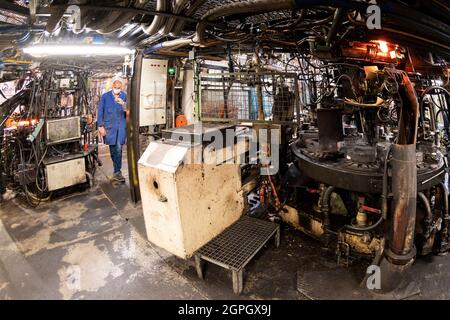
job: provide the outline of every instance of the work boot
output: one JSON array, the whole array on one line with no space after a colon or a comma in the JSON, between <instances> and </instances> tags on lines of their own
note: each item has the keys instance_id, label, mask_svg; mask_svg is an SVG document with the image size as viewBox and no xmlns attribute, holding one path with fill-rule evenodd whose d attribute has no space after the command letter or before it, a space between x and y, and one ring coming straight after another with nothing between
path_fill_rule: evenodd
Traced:
<instances>
[{"instance_id":1,"label":"work boot","mask_svg":"<svg viewBox=\"0 0 450 320\"><path fill-rule=\"evenodd\" d=\"M125 182L125 178L122 176L121 172L117 172L119 173L115 173L112 178L113 181L115 181L123 183Z\"/></svg>"}]
</instances>

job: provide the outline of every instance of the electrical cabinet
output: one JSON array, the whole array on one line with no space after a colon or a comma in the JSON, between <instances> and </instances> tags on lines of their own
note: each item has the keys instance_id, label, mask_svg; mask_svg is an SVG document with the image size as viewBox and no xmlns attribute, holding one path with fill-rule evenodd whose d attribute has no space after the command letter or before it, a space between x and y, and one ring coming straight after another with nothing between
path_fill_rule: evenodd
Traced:
<instances>
[{"instance_id":1,"label":"electrical cabinet","mask_svg":"<svg viewBox=\"0 0 450 320\"><path fill-rule=\"evenodd\" d=\"M46 172L48 184L48 190L52 191L75 185L87 182L86 178L85 161L84 157L79 157L74 159L63 161L56 161L54 162L50 159L44 162L46 167Z\"/></svg>"},{"instance_id":2,"label":"electrical cabinet","mask_svg":"<svg viewBox=\"0 0 450 320\"><path fill-rule=\"evenodd\" d=\"M167 86L167 72L168 62L167 60L153 59L143 59L142 64L142 68L140 90L140 112L139 117L140 126L148 126L166 124Z\"/></svg>"}]
</instances>

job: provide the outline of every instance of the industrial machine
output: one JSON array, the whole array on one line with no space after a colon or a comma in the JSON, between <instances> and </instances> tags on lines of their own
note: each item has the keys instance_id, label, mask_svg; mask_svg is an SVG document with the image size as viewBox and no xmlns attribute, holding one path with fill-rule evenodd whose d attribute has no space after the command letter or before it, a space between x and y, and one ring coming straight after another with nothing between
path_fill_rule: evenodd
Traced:
<instances>
[{"instance_id":1,"label":"industrial machine","mask_svg":"<svg viewBox=\"0 0 450 320\"><path fill-rule=\"evenodd\" d=\"M449 227L448 188L445 183L447 174L448 118L449 91L441 85L445 79L445 68L434 68L432 72L420 73L413 62L421 53L386 41L344 42L332 57L315 51L318 45L311 38L309 46L299 48L301 53L274 54L263 51L256 54L262 58L287 62L285 72L259 69L254 57L250 57L252 62L243 64L248 68L235 73L213 72L197 74L196 92L199 103L199 119L210 128L220 128L224 124L241 126L257 132L265 130L279 138L269 142L255 141L259 153L277 153L279 160L278 171L265 173L274 163L265 164L258 162L239 163L234 176L244 178L243 172L260 172L255 176L250 174L253 184L243 195L246 200L245 210L238 213L262 217L275 215L307 234L319 240L330 252L334 253L339 264L347 266L360 259L379 265L390 274L400 274L409 267L418 255L446 253L449 247ZM179 210L155 209L162 196L154 191L150 197L147 190L152 187L148 174L140 170L141 185L149 239L158 245L165 236L172 240L167 228L178 220L169 219L167 214L176 212L181 223L187 223L192 215L202 222L204 210L196 209L197 201L193 201L188 209L180 203ZM173 168L163 167L170 153L155 151L168 144L168 148L179 148L179 140L167 138L155 142L140 160L142 166L147 159L160 159L152 167L179 173L177 168L185 166L181 155ZM202 227L200 231L191 233L178 230L184 237L182 241L186 245L200 234L206 234L204 242L212 238L220 229ZM216 179L215 175L205 175L205 182L189 183L193 190L202 190L203 185ZM231 200L217 209L223 214L235 202ZM397 284L391 278L385 277L384 290ZM174 177L166 180L176 184L185 180ZM164 222L155 216L157 211L165 217ZM170 246L163 245L167 250L176 253ZM185 257L203 243L199 242ZM238 217L234 215L226 225ZM210 192L222 190L222 186ZM230 60L239 58L233 55Z\"/></svg>"},{"instance_id":2,"label":"industrial machine","mask_svg":"<svg viewBox=\"0 0 450 320\"><path fill-rule=\"evenodd\" d=\"M142 203L148 239L153 243L161 247L183 259L191 257L196 251L228 227L240 217L244 209L244 193L245 187L241 179L241 165L235 160L239 150L245 151L245 140L241 141L241 150L233 139L230 143L210 144L214 137L225 136L227 132L235 136L243 131L230 125L193 125L181 128L163 130L162 140L151 142L139 161L139 177L141 189Z\"/></svg>"},{"instance_id":3,"label":"industrial machine","mask_svg":"<svg viewBox=\"0 0 450 320\"><path fill-rule=\"evenodd\" d=\"M82 14L77 25L64 13L71 1L36 2L29 16L39 36L48 40L62 32L78 43L86 43L88 33L97 32L117 43L137 49L127 74L130 79L129 100L128 153L132 200L138 202L141 194L149 239L185 259L243 214L285 221L318 240L335 256L339 264L348 265L359 259L381 266L395 274L402 274L419 255L444 254L449 248L448 149L450 145L449 119L450 31L448 24L449 5L446 1L292 0L267 0L125 1L109 6L106 0L99 7L89 0L79 4ZM14 120L4 132L1 165L4 180L21 189L32 203L47 196L48 192L83 180L83 172L94 172L95 152L90 152L89 134L93 129L89 111L77 112L67 106L74 77L47 71L0 107L5 118ZM224 170L225 157L209 164L208 155L239 146L239 136L248 140L242 162L227 164L232 170ZM232 128L233 143L212 148L202 138L208 133L216 133ZM25 43L32 36L28 25L14 30L18 43ZM73 174L67 183L57 184L57 173L68 165ZM190 127L169 131L179 113ZM23 19L29 15L21 7L9 5L7 11ZM193 154L200 156L198 164L187 163ZM180 182L188 184L189 193L182 192ZM55 105L63 93L65 107ZM75 98L74 105L82 105L84 98ZM1 36L8 49L12 51L10 41ZM186 181L190 171L197 180ZM220 184L222 174L230 175ZM174 65L178 71L167 74ZM202 130L191 127L202 123ZM222 189L227 191L228 197L222 197ZM181 82L179 69L185 73ZM259 140L262 133L269 139Z\"/></svg>"},{"instance_id":4,"label":"industrial machine","mask_svg":"<svg viewBox=\"0 0 450 320\"><path fill-rule=\"evenodd\" d=\"M1 105L2 115L1 161L2 175L1 179L2 193L8 188L21 194L30 206L37 206L42 201L48 200L53 192L79 184L92 184L95 171L98 161L97 154L96 131L93 108L86 85L86 74L80 69L61 66L53 66L36 72L22 90Z\"/></svg>"},{"instance_id":5,"label":"industrial machine","mask_svg":"<svg viewBox=\"0 0 450 320\"><path fill-rule=\"evenodd\" d=\"M412 262L416 254L443 253L448 250L449 234L448 188L444 183L447 170L447 149L441 142L448 138L447 113L448 97L446 89L431 85L435 81L387 66L379 70L377 66L355 64L346 66L339 70L331 70L333 79L320 96L320 107L310 111L304 122L296 140L291 146L293 156L292 177L287 210L281 216L294 223L298 228L320 240L335 251L339 262L348 265L350 259L360 256L372 257L384 255L392 264L404 266Z\"/></svg>"}]
</instances>

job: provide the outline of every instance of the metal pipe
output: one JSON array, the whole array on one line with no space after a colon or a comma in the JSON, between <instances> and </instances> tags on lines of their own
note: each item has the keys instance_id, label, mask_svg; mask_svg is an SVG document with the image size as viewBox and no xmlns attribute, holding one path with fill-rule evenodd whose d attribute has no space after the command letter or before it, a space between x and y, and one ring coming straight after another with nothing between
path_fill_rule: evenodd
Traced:
<instances>
[{"instance_id":1,"label":"metal pipe","mask_svg":"<svg viewBox=\"0 0 450 320\"><path fill-rule=\"evenodd\" d=\"M154 53L164 48L168 48L180 46L184 46L192 43L192 39L187 38L185 39L177 39L169 41L162 42L146 48L143 53L146 55Z\"/></svg>"},{"instance_id":2,"label":"metal pipe","mask_svg":"<svg viewBox=\"0 0 450 320\"><path fill-rule=\"evenodd\" d=\"M387 220L388 206L388 184L389 176L388 178L389 157L391 153L391 146L389 146L389 148L386 154L384 166L383 177L382 193L381 197L382 203L381 207L382 217Z\"/></svg>"},{"instance_id":3,"label":"metal pipe","mask_svg":"<svg viewBox=\"0 0 450 320\"><path fill-rule=\"evenodd\" d=\"M331 222L330 219L330 204L331 194L334 192L335 188L334 186L329 186L325 191L322 200L321 212L322 212L324 216L323 219L323 224L324 234L326 234L327 235L330 229Z\"/></svg>"},{"instance_id":4,"label":"metal pipe","mask_svg":"<svg viewBox=\"0 0 450 320\"><path fill-rule=\"evenodd\" d=\"M21 6L5 0L0 0L0 8L5 11L15 14L20 15L26 17L28 17L30 13L28 8Z\"/></svg>"},{"instance_id":5,"label":"metal pipe","mask_svg":"<svg viewBox=\"0 0 450 320\"><path fill-rule=\"evenodd\" d=\"M337 33L340 26L345 13L345 10L342 8L337 8L334 14L334 17L333 22L327 36L326 42L329 47L331 43L334 39Z\"/></svg>"},{"instance_id":6,"label":"metal pipe","mask_svg":"<svg viewBox=\"0 0 450 320\"><path fill-rule=\"evenodd\" d=\"M171 32L174 27L176 22L177 22L176 18L172 17L171 16L166 22L160 31L161 35L167 35ZM176 0L175 4L172 10L172 13L176 14L180 14L181 13L188 2L188 0Z\"/></svg>"},{"instance_id":7,"label":"metal pipe","mask_svg":"<svg viewBox=\"0 0 450 320\"><path fill-rule=\"evenodd\" d=\"M52 12L51 15L47 21L46 26L46 31L50 33L53 33L57 28L68 6L68 5L63 6L65 7L51 8Z\"/></svg>"},{"instance_id":8,"label":"metal pipe","mask_svg":"<svg viewBox=\"0 0 450 320\"><path fill-rule=\"evenodd\" d=\"M102 34L106 34L111 33L117 30L134 18L137 14L130 12L124 14L120 12L113 12L108 14L105 23L105 27L97 29L97 33L98 32ZM138 0L136 4L135 3L135 8L142 8L146 2L143 0ZM122 4L125 7L131 6L133 1L128 1Z\"/></svg>"},{"instance_id":9,"label":"metal pipe","mask_svg":"<svg viewBox=\"0 0 450 320\"><path fill-rule=\"evenodd\" d=\"M419 114L419 105L414 86L406 73L402 73L402 85L400 88L399 92L403 102L401 109L401 119L399 119L399 125L398 144L402 145L411 144L415 146L417 137L418 124Z\"/></svg>"},{"instance_id":10,"label":"metal pipe","mask_svg":"<svg viewBox=\"0 0 450 320\"><path fill-rule=\"evenodd\" d=\"M192 3L191 3L190 7L186 10L185 14L187 17L191 17L197 10L198 8L204 4L206 0L198 0ZM182 32L186 24L186 21L181 20L177 20L177 21L170 34L172 36L178 36L180 32Z\"/></svg>"},{"instance_id":11,"label":"metal pipe","mask_svg":"<svg viewBox=\"0 0 450 320\"><path fill-rule=\"evenodd\" d=\"M442 252L447 250L448 246L449 238L448 240L449 232L450 217L449 208L449 193L446 187L443 182L441 182L436 186L439 187L442 191L444 203L443 225L443 226L441 230L441 243L440 247L441 251Z\"/></svg>"},{"instance_id":12,"label":"metal pipe","mask_svg":"<svg viewBox=\"0 0 450 320\"><path fill-rule=\"evenodd\" d=\"M130 188L131 199L135 204L141 200L140 194L137 163L140 155L139 148L139 119L140 97L139 92L141 83L142 65L143 56L141 51L139 50L134 60L133 73L129 78L128 95L127 99L130 101L130 106L127 117L127 142L127 153Z\"/></svg>"},{"instance_id":13,"label":"metal pipe","mask_svg":"<svg viewBox=\"0 0 450 320\"><path fill-rule=\"evenodd\" d=\"M166 21L166 17L158 15L154 17L152 22L149 26L143 25L142 26L142 30L147 34L151 36L157 33L159 29L163 26L165 21ZM166 0L158 0L157 3L156 7L156 11L161 12L167 11L169 7L170 2Z\"/></svg>"},{"instance_id":14,"label":"metal pipe","mask_svg":"<svg viewBox=\"0 0 450 320\"><path fill-rule=\"evenodd\" d=\"M431 225L433 218L433 216L431 208L429 201L427 197L423 192L419 192L418 195L419 199L422 203L425 208L426 214L426 216L424 220L424 236L427 240L431 233Z\"/></svg>"},{"instance_id":15,"label":"metal pipe","mask_svg":"<svg viewBox=\"0 0 450 320\"><path fill-rule=\"evenodd\" d=\"M396 144L392 146L392 185L393 201L392 224L390 238L390 250L395 254L399 256L408 256L414 248L414 230L416 217L417 195L417 178L416 155L416 148L415 144L402 145Z\"/></svg>"},{"instance_id":16,"label":"metal pipe","mask_svg":"<svg viewBox=\"0 0 450 320\"><path fill-rule=\"evenodd\" d=\"M170 17L174 17L178 20L195 23L199 21L191 17L188 17L167 12L161 12L130 7L105 6L83 5L78 5L80 9L89 11L102 12L106 12L117 11L123 13L132 13L136 15L146 15L155 16ZM49 7L44 7L39 9L37 16L50 16L53 9L58 8L66 8L67 5L56 4ZM214 24L212 23L208 23L209 25Z\"/></svg>"}]
</instances>

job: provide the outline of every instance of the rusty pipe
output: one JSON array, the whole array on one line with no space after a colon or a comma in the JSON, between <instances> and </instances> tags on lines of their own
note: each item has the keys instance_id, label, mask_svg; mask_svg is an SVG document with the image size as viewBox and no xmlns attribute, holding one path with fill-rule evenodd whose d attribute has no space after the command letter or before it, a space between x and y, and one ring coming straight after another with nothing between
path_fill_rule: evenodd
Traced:
<instances>
[{"instance_id":1,"label":"rusty pipe","mask_svg":"<svg viewBox=\"0 0 450 320\"><path fill-rule=\"evenodd\" d=\"M404 145L396 144L392 146L392 158L391 162L392 168L392 183L393 203L392 222L390 238L390 251L396 255L408 257L406 263L410 261L409 255L414 249L414 233L416 216L417 194L417 178L416 155L416 145L412 144Z\"/></svg>"},{"instance_id":2,"label":"rusty pipe","mask_svg":"<svg viewBox=\"0 0 450 320\"><path fill-rule=\"evenodd\" d=\"M399 123L399 132L397 144L392 145L392 158L391 162L392 170L392 192L393 196L392 213L392 219L390 231L390 239L387 254L393 264L400 265L406 265L414 259L415 253L414 238L417 202L417 187L416 146L419 112L419 105L415 90L413 85L406 73L397 74L401 77L401 86L399 92L402 102Z\"/></svg>"},{"instance_id":3,"label":"rusty pipe","mask_svg":"<svg viewBox=\"0 0 450 320\"><path fill-rule=\"evenodd\" d=\"M415 90L414 86L406 73L401 73L402 80L399 92L402 100L403 101L401 109L401 113L399 123L399 127L398 144L402 145L411 144L416 144L418 126L419 112L419 104Z\"/></svg>"}]
</instances>

